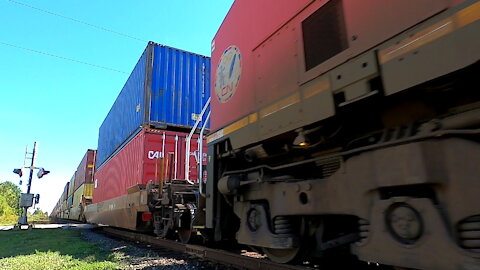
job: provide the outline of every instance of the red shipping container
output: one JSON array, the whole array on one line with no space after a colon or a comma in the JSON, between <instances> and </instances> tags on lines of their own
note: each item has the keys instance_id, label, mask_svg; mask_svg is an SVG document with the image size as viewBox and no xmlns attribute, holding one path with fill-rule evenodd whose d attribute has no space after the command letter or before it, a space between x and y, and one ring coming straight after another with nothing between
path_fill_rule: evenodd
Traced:
<instances>
[{"instance_id":1,"label":"red shipping container","mask_svg":"<svg viewBox=\"0 0 480 270\"><path fill-rule=\"evenodd\" d=\"M185 179L185 159L186 145L185 141L189 134L187 133L159 130L145 129L140 132L97 171L95 173L93 197L93 203L96 203L122 196L127 194L127 188L140 184L146 184L151 180L156 183L162 179ZM198 182L198 168L197 164L198 154L198 135L194 135L190 142L190 153L189 180L193 182ZM202 164L206 165L206 155L207 151L206 144L204 141Z\"/></svg>"},{"instance_id":2,"label":"red shipping container","mask_svg":"<svg viewBox=\"0 0 480 270\"><path fill-rule=\"evenodd\" d=\"M89 149L85 154L77 169L75 176L74 187L74 191L76 191L82 184L87 183L93 183L94 171L94 167L96 155L96 150Z\"/></svg>"}]
</instances>

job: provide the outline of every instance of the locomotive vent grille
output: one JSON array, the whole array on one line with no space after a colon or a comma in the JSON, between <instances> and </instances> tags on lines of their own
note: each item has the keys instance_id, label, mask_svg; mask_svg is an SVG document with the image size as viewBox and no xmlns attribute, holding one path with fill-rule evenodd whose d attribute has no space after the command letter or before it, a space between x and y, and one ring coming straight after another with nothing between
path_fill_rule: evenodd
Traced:
<instances>
[{"instance_id":1,"label":"locomotive vent grille","mask_svg":"<svg viewBox=\"0 0 480 270\"><path fill-rule=\"evenodd\" d=\"M459 243L461 247L465 249L473 252L480 253L480 215L476 215L478 216L473 216L463 220L459 223L458 227L458 231Z\"/></svg>"},{"instance_id":2,"label":"locomotive vent grille","mask_svg":"<svg viewBox=\"0 0 480 270\"><path fill-rule=\"evenodd\" d=\"M370 228L370 222L367 220L363 219L359 219L358 221L359 229L359 239L357 242L358 245L360 245L364 244L367 240L369 236Z\"/></svg>"},{"instance_id":3,"label":"locomotive vent grille","mask_svg":"<svg viewBox=\"0 0 480 270\"><path fill-rule=\"evenodd\" d=\"M342 0L332 0L320 8L302 22L305 59L305 66L307 71L313 68L348 48L348 42L346 36L346 28L344 22Z\"/></svg>"},{"instance_id":4,"label":"locomotive vent grille","mask_svg":"<svg viewBox=\"0 0 480 270\"><path fill-rule=\"evenodd\" d=\"M341 158L330 158L332 159L318 160L316 162L316 166L320 167L321 175L322 180L331 176L340 169L342 160Z\"/></svg>"}]
</instances>

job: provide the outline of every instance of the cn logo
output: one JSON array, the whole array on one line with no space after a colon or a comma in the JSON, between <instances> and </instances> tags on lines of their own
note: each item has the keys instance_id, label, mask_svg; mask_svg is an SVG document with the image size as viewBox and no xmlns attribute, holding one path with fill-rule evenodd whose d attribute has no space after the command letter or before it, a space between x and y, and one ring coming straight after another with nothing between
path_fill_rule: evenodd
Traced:
<instances>
[{"instance_id":1,"label":"cn logo","mask_svg":"<svg viewBox=\"0 0 480 270\"><path fill-rule=\"evenodd\" d=\"M163 158L163 153L160 151L148 151L148 159L156 159Z\"/></svg>"},{"instance_id":2,"label":"cn logo","mask_svg":"<svg viewBox=\"0 0 480 270\"><path fill-rule=\"evenodd\" d=\"M217 66L215 77L215 92L220 103L227 103L234 95L237 89L238 85L240 81L242 69L242 59L240 51L237 46L229 46L223 53Z\"/></svg>"}]
</instances>

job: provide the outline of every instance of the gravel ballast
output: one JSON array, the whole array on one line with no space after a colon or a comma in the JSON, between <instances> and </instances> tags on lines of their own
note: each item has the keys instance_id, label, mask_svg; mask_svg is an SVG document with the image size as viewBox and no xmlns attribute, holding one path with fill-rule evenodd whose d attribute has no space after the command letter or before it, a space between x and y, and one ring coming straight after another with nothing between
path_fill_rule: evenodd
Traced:
<instances>
[{"instance_id":1,"label":"gravel ballast","mask_svg":"<svg viewBox=\"0 0 480 270\"><path fill-rule=\"evenodd\" d=\"M96 243L105 249L111 251L114 257L113 259L121 264L123 269L193 269L233 270L237 268L211 263L213 262L204 261L188 255L164 249L154 248L148 245L144 245L140 243L134 243L112 238L91 230L84 230L82 233L82 237L87 241Z\"/></svg>"}]
</instances>

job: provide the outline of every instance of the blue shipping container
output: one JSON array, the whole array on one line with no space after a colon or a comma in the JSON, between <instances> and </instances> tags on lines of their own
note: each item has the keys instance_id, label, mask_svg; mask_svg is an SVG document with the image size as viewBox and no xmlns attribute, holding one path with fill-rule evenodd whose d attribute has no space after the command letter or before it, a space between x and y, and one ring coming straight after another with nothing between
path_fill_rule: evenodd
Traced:
<instances>
[{"instance_id":1,"label":"blue shipping container","mask_svg":"<svg viewBox=\"0 0 480 270\"><path fill-rule=\"evenodd\" d=\"M210 95L210 58L189 52L150 42L146 48L102 124L99 131L97 158L96 164L98 168L137 133L143 127L182 129L191 128L195 123Z\"/></svg>"}]
</instances>

